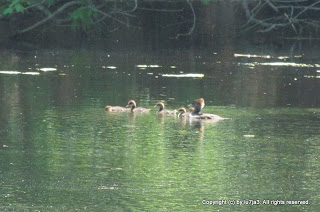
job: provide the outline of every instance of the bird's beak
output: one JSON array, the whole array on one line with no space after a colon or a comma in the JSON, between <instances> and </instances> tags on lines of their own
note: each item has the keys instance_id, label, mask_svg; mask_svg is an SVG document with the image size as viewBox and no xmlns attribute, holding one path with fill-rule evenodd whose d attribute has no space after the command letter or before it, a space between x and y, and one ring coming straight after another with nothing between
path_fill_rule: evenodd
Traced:
<instances>
[{"instance_id":1,"label":"bird's beak","mask_svg":"<svg viewBox=\"0 0 320 212\"><path fill-rule=\"evenodd\" d=\"M190 107L194 105L190 104L187 106Z\"/></svg>"},{"instance_id":2,"label":"bird's beak","mask_svg":"<svg viewBox=\"0 0 320 212\"><path fill-rule=\"evenodd\" d=\"M157 107L157 105L153 106L156 107Z\"/></svg>"},{"instance_id":3,"label":"bird's beak","mask_svg":"<svg viewBox=\"0 0 320 212\"><path fill-rule=\"evenodd\" d=\"M128 106L130 105L126 105L126 108L130 107Z\"/></svg>"}]
</instances>

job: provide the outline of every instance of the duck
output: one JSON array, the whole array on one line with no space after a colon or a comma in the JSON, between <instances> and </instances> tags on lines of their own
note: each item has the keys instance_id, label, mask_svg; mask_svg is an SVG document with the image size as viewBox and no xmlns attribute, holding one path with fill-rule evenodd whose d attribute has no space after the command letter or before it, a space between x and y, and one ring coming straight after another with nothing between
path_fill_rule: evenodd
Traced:
<instances>
[{"instance_id":1,"label":"duck","mask_svg":"<svg viewBox=\"0 0 320 212\"><path fill-rule=\"evenodd\" d=\"M157 114L162 114L171 115L175 115L177 111L175 110L164 110L164 108L165 106L163 102L157 102L155 106L153 107L159 107L159 111L158 109Z\"/></svg>"},{"instance_id":2,"label":"duck","mask_svg":"<svg viewBox=\"0 0 320 212\"><path fill-rule=\"evenodd\" d=\"M190 109L190 113L189 117L194 119L203 120L209 120L216 121L225 119L229 119L227 118L223 118L217 115L208 113L200 113L201 109L203 109L205 105L205 102L203 98L198 98L200 99L195 99L191 105L188 106L190 106L189 111Z\"/></svg>"},{"instance_id":3,"label":"duck","mask_svg":"<svg viewBox=\"0 0 320 212\"><path fill-rule=\"evenodd\" d=\"M193 111L191 112L193 115L197 115L196 114L198 115L202 113L200 113L201 109L203 109L205 105L205 102L203 98L200 98L198 99L193 100L192 104L188 105L189 107L193 107Z\"/></svg>"},{"instance_id":4,"label":"duck","mask_svg":"<svg viewBox=\"0 0 320 212\"><path fill-rule=\"evenodd\" d=\"M136 102L133 100L129 100L127 106L125 107L129 108L128 107L132 108L129 110L132 112L139 113L143 113L148 112L151 110L149 109L140 107L136 107Z\"/></svg>"},{"instance_id":5,"label":"duck","mask_svg":"<svg viewBox=\"0 0 320 212\"><path fill-rule=\"evenodd\" d=\"M194 109L195 111L194 107L190 106L189 108L189 112L192 113L193 113Z\"/></svg>"},{"instance_id":6,"label":"duck","mask_svg":"<svg viewBox=\"0 0 320 212\"><path fill-rule=\"evenodd\" d=\"M183 107L179 107L181 108L178 108L177 113L178 111L178 117L180 118L184 118L189 117L190 113L186 111L187 110Z\"/></svg>"},{"instance_id":7,"label":"duck","mask_svg":"<svg viewBox=\"0 0 320 212\"><path fill-rule=\"evenodd\" d=\"M113 106L107 105L105 108L106 111L111 112L124 112L129 111L129 108L126 108L118 106Z\"/></svg>"},{"instance_id":8,"label":"duck","mask_svg":"<svg viewBox=\"0 0 320 212\"><path fill-rule=\"evenodd\" d=\"M217 115L213 114L206 113L196 114L191 113L189 116L191 119L202 120L209 120L216 121L225 119L229 119L227 118L223 118Z\"/></svg>"}]
</instances>

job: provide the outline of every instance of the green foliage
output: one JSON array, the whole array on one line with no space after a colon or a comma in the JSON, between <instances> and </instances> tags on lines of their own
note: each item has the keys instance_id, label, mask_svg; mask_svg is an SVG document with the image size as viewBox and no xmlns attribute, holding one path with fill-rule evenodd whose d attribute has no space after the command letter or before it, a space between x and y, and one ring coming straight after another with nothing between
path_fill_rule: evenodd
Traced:
<instances>
[{"instance_id":1,"label":"green foliage","mask_svg":"<svg viewBox=\"0 0 320 212\"><path fill-rule=\"evenodd\" d=\"M24 7L20 4L16 4L15 6L15 10L18 12L23 12L24 11Z\"/></svg>"},{"instance_id":2,"label":"green foliage","mask_svg":"<svg viewBox=\"0 0 320 212\"><path fill-rule=\"evenodd\" d=\"M55 0L47 0L47 3L51 5L54 4Z\"/></svg>"},{"instance_id":3,"label":"green foliage","mask_svg":"<svg viewBox=\"0 0 320 212\"><path fill-rule=\"evenodd\" d=\"M14 11L13 10L10 6L9 8L4 9L2 13L4 15L10 14Z\"/></svg>"},{"instance_id":4,"label":"green foliage","mask_svg":"<svg viewBox=\"0 0 320 212\"><path fill-rule=\"evenodd\" d=\"M11 15L18 13L23 13L28 10L28 12L36 14L34 11L40 10L42 12L47 11L47 14L55 10L50 8L62 8L66 4L70 3L70 1L50 0L0 0L0 16ZM94 22L94 18L98 17L98 15L103 16L104 11L100 11L96 7L94 1L88 0L77 0L75 4L69 4L73 6L68 6L64 8L62 14L68 14L71 20L73 29L86 29L92 26ZM126 0L104 0L105 4L107 2L115 3L126 2ZM216 0L200 0L204 3L208 3ZM42 10L35 6L41 6Z\"/></svg>"},{"instance_id":5,"label":"green foliage","mask_svg":"<svg viewBox=\"0 0 320 212\"><path fill-rule=\"evenodd\" d=\"M93 19L97 14L97 12L92 9L89 5L90 5L88 1L87 0L83 0L83 6L81 6L73 10L69 15L72 21L72 27L76 29L79 28L87 28L93 24ZM16 13L22 13L27 9L25 8L31 7L35 4L37 4L40 2L37 0L5 0L7 1L1 3L0 6L0 16L3 15L8 15ZM58 0L45 0L46 5L54 5L57 1Z\"/></svg>"},{"instance_id":6,"label":"green foliage","mask_svg":"<svg viewBox=\"0 0 320 212\"><path fill-rule=\"evenodd\" d=\"M97 14L94 10L87 6L83 6L74 10L70 15L70 16L72 20L72 24L73 28L77 29L78 28L86 28L93 24L93 22L92 18L96 16Z\"/></svg>"},{"instance_id":7,"label":"green foliage","mask_svg":"<svg viewBox=\"0 0 320 212\"><path fill-rule=\"evenodd\" d=\"M213 0L202 0L203 3L206 4L210 2L211 1Z\"/></svg>"},{"instance_id":8,"label":"green foliage","mask_svg":"<svg viewBox=\"0 0 320 212\"><path fill-rule=\"evenodd\" d=\"M1 2L0 13L0 15L7 15L15 13L22 13L25 11L26 7L30 6L34 4L38 4L40 2L36 0L8 0L4 2ZM45 2L49 5L53 5L56 1L57 0L47 0L43 2Z\"/></svg>"},{"instance_id":9,"label":"green foliage","mask_svg":"<svg viewBox=\"0 0 320 212\"><path fill-rule=\"evenodd\" d=\"M30 1L26 0L10 0L12 1L7 1L6 5L5 6L5 7L1 13L4 15L11 14L15 12L21 12L23 13L25 9L25 6L23 5L29 5L30 3Z\"/></svg>"}]
</instances>

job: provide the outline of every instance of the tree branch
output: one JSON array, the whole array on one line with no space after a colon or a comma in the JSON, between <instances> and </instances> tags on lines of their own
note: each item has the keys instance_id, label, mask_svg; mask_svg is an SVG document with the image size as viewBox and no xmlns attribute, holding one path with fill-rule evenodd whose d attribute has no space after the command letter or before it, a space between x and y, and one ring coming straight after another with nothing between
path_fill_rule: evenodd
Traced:
<instances>
[{"instance_id":1,"label":"tree branch","mask_svg":"<svg viewBox=\"0 0 320 212\"><path fill-rule=\"evenodd\" d=\"M247 0L242 0L242 6L248 21L242 26L247 28L245 30L251 29L254 27L261 27L256 31L261 32L267 32L272 31L279 28L286 28L291 27L297 36L301 35L303 29L306 25L306 21L305 17L313 17L311 22L308 26L318 26L315 28L320 28L318 25L320 25L319 16L316 11L320 10L320 6L317 5L320 4L320 0L313 1L301 0L263 0L264 2L263 4L260 0L251 10ZM270 18L265 18L268 14ZM261 17L265 17L264 21ZM269 13L264 11L271 11ZM310 10L314 12L311 14ZM251 23L253 25L248 25ZM306 16L307 12L309 12Z\"/></svg>"},{"instance_id":2,"label":"tree branch","mask_svg":"<svg viewBox=\"0 0 320 212\"><path fill-rule=\"evenodd\" d=\"M103 15L102 19L103 17L103 19L107 17L112 19L122 24L129 26L129 23L127 19L127 22L124 22L114 17L109 14L95 8L92 8L93 10Z\"/></svg>"},{"instance_id":3,"label":"tree branch","mask_svg":"<svg viewBox=\"0 0 320 212\"><path fill-rule=\"evenodd\" d=\"M54 12L49 15L45 18L38 22L22 30L19 30L18 33L24 33L29 31L45 23L67 8L73 5L80 4L81 6L82 2L80 1L73 1L69 2L65 4L59 8Z\"/></svg>"},{"instance_id":4,"label":"tree branch","mask_svg":"<svg viewBox=\"0 0 320 212\"><path fill-rule=\"evenodd\" d=\"M196 22L196 15L193 7L191 3L190 4L190 0L186 0L190 7L192 11L193 17L193 24L192 26L187 33L178 33L175 38L176 39L177 39L181 36L186 36L191 35L195 28Z\"/></svg>"}]
</instances>

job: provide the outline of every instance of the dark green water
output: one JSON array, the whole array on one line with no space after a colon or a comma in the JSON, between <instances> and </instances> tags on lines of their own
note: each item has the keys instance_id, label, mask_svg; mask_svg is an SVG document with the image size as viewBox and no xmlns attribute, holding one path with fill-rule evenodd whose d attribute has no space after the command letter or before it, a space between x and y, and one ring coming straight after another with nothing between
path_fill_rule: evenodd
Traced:
<instances>
[{"instance_id":1,"label":"dark green water","mask_svg":"<svg viewBox=\"0 0 320 212\"><path fill-rule=\"evenodd\" d=\"M3 72L0 76L0 211L212 211L315 211L319 209L320 171L319 155L320 125L320 82L317 62L300 58L290 58L284 61L275 56L269 59L238 57L227 57L216 54L177 53L173 52L159 55L121 54L98 52L76 52L57 51L53 52L1 52L0 71L38 72L40 75L10 74ZM206 98L206 106L203 111L231 118L218 123L192 122L169 116L157 116L153 107L157 101L163 100L170 110L190 104L192 100L200 97ZM151 108L150 114L107 114L103 109L106 104L125 106L129 99L135 99L140 106ZM203 78L177 77L165 77L161 74L184 74L189 73L205 74ZM206 205L204 200L213 201L226 200L223 205ZM287 205L290 200L308 201L307 205ZM46 72L37 70L44 67L56 68L56 71ZM242 201L242 205L230 205L229 200ZM244 201L259 203L259 205L245 205ZM276 205L275 199L284 201L284 205ZM279 61L280 64L265 64Z\"/></svg>"}]
</instances>

